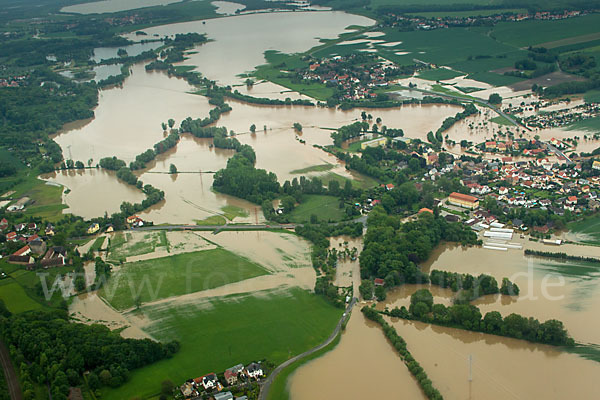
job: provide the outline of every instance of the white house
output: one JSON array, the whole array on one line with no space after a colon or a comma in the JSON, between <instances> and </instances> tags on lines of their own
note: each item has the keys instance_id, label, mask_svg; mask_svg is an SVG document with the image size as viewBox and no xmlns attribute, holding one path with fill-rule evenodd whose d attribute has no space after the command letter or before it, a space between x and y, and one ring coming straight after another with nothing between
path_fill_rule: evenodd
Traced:
<instances>
[{"instance_id":1,"label":"white house","mask_svg":"<svg viewBox=\"0 0 600 400\"><path fill-rule=\"evenodd\" d=\"M262 367L260 364L256 363L250 363L246 368L246 373L249 377L253 378L258 379L263 376L263 372Z\"/></svg>"}]
</instances>

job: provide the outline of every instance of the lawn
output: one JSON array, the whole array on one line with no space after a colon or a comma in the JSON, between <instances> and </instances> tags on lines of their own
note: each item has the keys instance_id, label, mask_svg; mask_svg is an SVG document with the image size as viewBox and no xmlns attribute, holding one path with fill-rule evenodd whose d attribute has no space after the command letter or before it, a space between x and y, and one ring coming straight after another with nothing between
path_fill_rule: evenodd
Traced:
<instances>
[{"instance_id":1,"label":"lawn","mask_svg":"<svg viewBox=\"0 0 600 400\"><path fill-rule=\"evenodd\" d=\"M0 298L5 304L9 311L13 313L19 313L42 308L41 304L40 304L29 297L25 291L18 283L8 278L0 283Z\"/></svg>"},{"instance_id":2,"label":"lawn","mask_svg":"<svg viewBox=\"0 0 600 400\"><path fill-rule=\"evenodd\" d=\"M122 268L111 277L108 284L101 289L100 294L115 308L121 310L127 309L135 306L138 296L142 303L209 289L267 274L267 270L257 264L224 249L219 248L154 259L125 264Z\"/></svg>"},{"instance_id":3,"label":"lawn","mask_svg":"<svg viewBox=\"0 0 600 400\"><path fill-rule=\"evenodd\" d=\"M465 74L444 68L438 68L436 69L424 70L418 74L418 77L422 79L434 81L448 80Z\"/></svg>"},{"instance_id":4,"label":"lawn","mask_svg":"<svg viewBox=\"0 0 600 400\"><path fill-rule=\"evenodd\" d=\"M600 216L597 215L592 217L587 218L581 221L575 222L568 224L569 231L577 235L582 235L583 237L580 241L586 244L591 244L600 246Z\"/></svg>"},{"instance_id":5,"label":"lawn","mask_svg":"<svg viewBox=\"0 0 600 400\"><path fill-rule=\"evenodd\" d=\"M342 220L345 215L344 208L340 209L339 204L340 200L333 196L317 195L305 195L301 204L294 209L289 216L290 221L298 223L305 222L309 222L312 214L316 215L319 221L327 221L336 222Z\"/></svg>"},{"instance_id":6,"label":"lawn","mask_svg":"<svg viewBox=\"0 0 600 400\"><path fill-rule=\"evenodd\" d=\"M189 378L194 378L210 372L221 373L225 369L240 362L246 364L254 360L266 359L275 364L279 364L290 357L301 353L324 341L334 329L342 311L333 307L322 298L298 288L261 292L256 296L250 294L213 298L194 304L169 304L165 306L141 309L151 323L145 330L158 340L164 341L178 339L182 347L174 357L132 372L128 383L117 389L103 389L102 399L109 400L130 399L134 397L146 398L158 394L161 381L168 379L179 385Z\"/></svg>"},{"instance_id":7,"label":"lawn","mask_svg":"<svg viewBox=\"0 0 600 400\"><path fill-rule=\"evenodd\" d=\"M100 250L105 240L105 236L101 236L101 237L96 238L93 244L91 245L90 250L95 251L96 251Z\"/></svg>"}]
</instances>

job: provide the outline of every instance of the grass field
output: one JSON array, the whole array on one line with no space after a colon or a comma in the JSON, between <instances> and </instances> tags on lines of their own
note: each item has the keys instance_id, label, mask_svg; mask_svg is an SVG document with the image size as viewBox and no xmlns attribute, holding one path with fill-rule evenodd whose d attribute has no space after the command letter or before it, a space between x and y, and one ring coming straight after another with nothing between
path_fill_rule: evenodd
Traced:
<instances>
[{"instance_id":1,"label":"grass field","mask_svg":"<svg viewBox=\"0 0 600 400\"><path fill-rule=\"evenodd\" d=\"M168 242L164 232L137 232L133 233L129 232L117 232L111 239L108 257L111 260L124 260L128 257L146 254L154 252L159 247L168 247Z\"/></svg>"},{"instance_id":2,"label":"grass field","mask_svg":"<svg viewBox=\"0 0 600 400\"><path fill-rule=\"evenodd\" d=\"M248 211L239 207L230 205L226 205L228 206L224 206L220 209L224 212L224 217L231 221L238 217L248 217Z\"/></svg>"},{"instance_id":3,"label":"grass field","mask_svg":"<svg viewBox=\"0 0 600 400\"><path fill-rule=\"evenodd\" d=\"M227 222L226 218L220 215L214 215L201 220L195 220L196 224L199 225L225 225Z\"/></svg>"},{"instance_id":4,"label":"grass field","mask_svg":"<svg viewBox=\"0 0 600 400\"><path fill-rule=\"evenodd\" d=\"M319 165L312 166L305 168L291 171L290 173L293 174L305 174L313 172L325 172L330 170L334 168L336 166L333 164L323 164Z\"/></svg>"},{"instance_id":5,"label":"grass field","mask_svg":"<svg viewBox=\"0 0 600 400\"><path fill-rule=\"evenodd\" d=\"M514 23L505 22L497 24L490 34L499 41L517 47L525 47L531 45L547 44L561 40L561 45L567 43L564 39L593 34L597 33L600 25L600 14L591 14L586 16L561 20L552 21L530 20Z\"/></svg>"},{"instance_id":6,"label":"grass field","mask_svg":"<svg viewBox=\"0 0 600 400\"><path fill-rule=\"evenodd\" d=\"M425 70L419 73L417 77L424 79L434 81L446 80L454 78L462 75L464 75L458 72L444 68Z\"/></svg>"},{"instance_id":7,"label":"grass field","mask_svg":"<svg viewBox=\"0 0 600 400\"><path fill-rule=\"evenodd\" d=\"M288 383L289 377L300 367L334 349L339 344L341 337L340 333L329 345L309 356L290 365L282 371L272 383L267 400L289 400Z\"/></svg>"},{"instance_id":8,"label":"grass field","mask_svg":"<svg viewBox=\"0 0 600 400\"><path fill-rule=\"evenodd\" d=\"M567 130L579 130L591 132L600 132L600 117L591 118L576 122L572 124L568 125Z\"/></svg>"},{"instance_id":9,"label":"grass field","mask_svg":"<svg viewBox=\"0 0 600 400\"><path fill-rule=\"evenodd\" d=\"M209 289L269 273L263 267L224 249L215 249L182 254L125 264L121 269L112 276L109 282L101 289L100 294L116 309L123 310L135 306L138 296L142 303Z\"/></svg>"},{"instance_id":10,"label":"grass field","mask_svg":"<svg viewBox=\"0 0 600 400\"><path fill-rule=\"evenodd\" d=\"M514 126L514 124L506 118L503 116L498 116L490 119L490 121L502 126Z\"/></svg>"},{"instance_id":11,"label":"grass field","mask_svg":"<svg viewBox=\"0 0 600 400\"><path fill-rule=\"evenodd\" d=\"M354 179L351 180L353 187L358 188L364 189L371 188L381 183L375 179L368 176L353 172ZM319 177L323 182L326 186L330 181L334 180L338 182L343 189L345 182L350 179L333 172L330 172L326 174Z\"/></svg>"},{"instance_id":12,"label":"grass field","mask_svg":"<svg viewBox=\"0 0 600 400\"><path fill-rule=\"evenodd\" d=\"M587 103L600 103L600 90L592 90L594 91L590 91L585 94L584 99Z\"/></svg>"},{"instance_id":13,"label":"grass field","mask_svg":"<svg viewBox=\"0 0 600 400\"><path fill-rule=\"evenodd\" d=\"M487 16L499 14L504 13L513 13L518 14L523 13L527 13L527 9L497 9L493 10L478 10L466 11L444 12L422 12L412 13L408 15L420 16L429 18L450 17L454 17L459 18L473 16Z\"/></svg>"},{"instance_id":14,"label":"grass field","mask_svg":"<svg viewBox=\"0 0 600 400\"><path fill-rule=\"evenodd\" d=\"M23 288L17 282L7 279L0 282L0 300L4 301L5 304L9 311L13 313L19 313L42 308L41 304L40 304L29 297Z\"/></svg>"},{"instance_id":15,"label":"grass field","mask_svg":"<svg viewBox=\"0 0 600 400\"><path fill-rule=\"evenodd\" d=\"M344 209L339 209L339 199L332 196L316 195L305 195L301 204L292 211L289 217L290 221L298 223L305 222L309 222L312 214L316 215L319 221L327 221L336 222L341 220L344 216Z\"/></svg>"},{"instance_id":16,"label":"grass field","mask_svg":"<svg viewBox=\"0 0 600 400\"><path fill-rule=\"evenodd\" d=\"M188 378L194 378L210 372L218 373L238 363L246 364L254 360L266 359L277 364L322 342L331 334L342 312L330 305L324 299L297 288L287 290L261 292L257 295L239 295L208 299L204 302L195 304L172 304L159 308L141 308L144 315L152 322L145 330L155 338L162 341L177 339L181 344L181 349L174 357L132 372L130 381L118 389L103 389L102 400L121 400L136 397L147 398L159 394L161 381L168 379L179 385Z\"/></svg>"},{"instance_id":17,"label":"grass field","mask_svg":"<svg viewBox=\"0 0 600 400\"><path fill-rule=\"evenodd\" d=\"M105 236L101 236L101 237L96 238L94 242L90 247L90 250L95 251L96 251L100 250L105 240Z\"/></svg>"},{"instance_id":18,"label":"grass field","mask_svg":"<svg viewBox=\"0 0 600 400\"><path fill-rule=\"evenodd\" d=\"M574 222L567 225L571 233L581 237L580 242L587 244L591 244L600 246L600 216L595 216L587 218L582 221Z\"/></svg>"}]
</instances>

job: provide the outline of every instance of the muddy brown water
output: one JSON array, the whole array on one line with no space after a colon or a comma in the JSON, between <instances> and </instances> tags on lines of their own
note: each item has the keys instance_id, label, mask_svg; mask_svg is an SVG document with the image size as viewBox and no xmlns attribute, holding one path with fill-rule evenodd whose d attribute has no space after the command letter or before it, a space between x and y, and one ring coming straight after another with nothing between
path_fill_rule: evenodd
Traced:
<instances>
[{"instance_id":1,"label":"muddy brown water","mask_svg":"<svg viewBox=\"0 0 600 400\"><path fill-rule=\"evenodd\" d=\"M366 319L356 307L346 329L342 334L339 344L331 351L299 368L289 379L289 391L291 400L360 399L390 398L415 399L422 399L426 398L415 380L389 343L378 325Z\"/></svg>"}]
</instances>

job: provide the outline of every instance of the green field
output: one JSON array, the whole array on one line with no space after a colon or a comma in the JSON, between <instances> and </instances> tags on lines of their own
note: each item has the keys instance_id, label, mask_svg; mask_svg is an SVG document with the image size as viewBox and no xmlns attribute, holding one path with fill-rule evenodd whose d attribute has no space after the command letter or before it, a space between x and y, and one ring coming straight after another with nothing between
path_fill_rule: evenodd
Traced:
<instances>
[{"instance_id":1,"label":"green field","mask_svg":"<svg viewBox=\"0 0 600 400\"><path fill-rule=\"evenodd\" d=\"M492 10L478 10L466 11L444 12L422 12L412 13L408 15L420 16L428 18L436 18L451 17L460 18L474 16L486 16L495 15L503 13L515 13L513 14L527 13L527 9L496 9Z\"/></svg>"},{"instance_id":2,"label":"green field","mask_svg":"<svg viewBox=\"0 0 600 400\"><path fill-rule=\"evenodd\" d=\"M598 33L598 26L600 26L600 14L592 14L582 17L553 21L529 20L516 23L503 22L496 25L491 32L492 37L501 42L517 47L526 47L530 45L550 45L550 43L568 38L574 38L580 36L594 34Z\"/></svg>"},{"instance_id":3,"label":"green field","mask_svg":"<svg viewBox=\"0 0 600 400\"><path fill-rule=\"evenodd\" d=\"M446 80L454 78L463 75L465 75L458 72L444 68L439 68L435 69L425 70L418 74L418 77L422 79L434 81Z\"/></svg>"},{"instance_id":4,"label":"green field","mask_svg":"<svg viewBox=\"0 0 600 400\"><path fill-rule=\"evenodd\" d=\"M152 232L142 233L138 232L134 233L128 232L118 232L111 238L108 257L111 260L124 260L128 257L152 253L159 247L163 247L168 248L168 241L166 237L166 233L164 232Z\"/></svg>"},{"instance_id":5,"label":"green field","mask_svg":"<svg viewBox=\"0 0 600 400\"><path fill-rule=\"evenodd\" d=\"M592 90L594 91L590 91L585 94L584 99L587 103L600 103L600 90Z\"/></svg>"},{"instance_id":6,"label":"green field","mask_svg":"<svg viewBox=\"0 0 600 400\"><path fill-rule=\"evenodd\" d=\"M230 205L226 206L220 207L224 214L224 217L229 220L233 220L238 217L247 217L249 216L248 211L239 207Z\"/></svg>"},{"instance_id":7,"label":"green field","mask_svg":"<svg viewBox=\"0 0 600 400\"><path fill-rule=\"evenodd\" d=\"M354 172L352 172L353 178L351 181L353 187L357 188L366 189L371 188L381 183L374 178ZM328 185L330 181L337 181L342 188L344 187L345 183L349 179L333 172L330 172L326 174L319 177L325 185Z\"/></svg>"},{"instance_id":8,"label":"green field","mask_svg":"<svg viewBox=\"0 0 600 400\"><path fill-rule=\"evenodd\" d=\"M319 165L312 166L305 168L291 171L290 173L293 174L305 174L313 172L323 172L331 170L331 169L335 168L335 164L323 164Z\"/></svg>"},{"instance_id":9,"label":"green field","mask_svg":"<svg viewBox=\"0 0 600 400\"><path fill-rule=\"evenodd\" d=\"M111 278L109 282L101 289L100 294L115 308L121 310L127 309L135 306L138 296L142 303L209 289L269 273L261 266L221 248L182 254L125 264Z\"/></svg>"},{"instance_id":10,"label":"green field","mask_svg":"<svg viewBox=\"0 0 600 400\"><path fill-rule=\"evenodd\" d=\"M227 222L226 218L220 215L214 215L201 220L195 220L196 224L199 225L225 225Z\"/></svg>"},{"instance_id":11,"label":"green field","mask_svg":"<svg viewBox=\"0 0 600 400\"><path fill-rule=\"evenodd\" d=\"M581 221L570 223L568 226L570 232L578 236L578 241L582 243L595 245L600 246L600 216L597 215L592 217L587 218Z\"/></svg>"},{"instance_id":12,"label":"green field","mask_svg":"<svg viewBox=\"0 0 600 400\"><path fill-rule=\"evenodd\" d=\"M514 124L506 118L503 116L498 116L491 119L489 120L492 122L502 126L514 126Z\"/></svg>"},{"instance_id":13,"label":"green field","mask_svg":"<svg viewBox=\"0 0 600 400\"><path fill-rule=\"evenodd\" d=\"M576 122L567 126L567 130L579 130L591 132L600 132L600 117L595 117Z\"/></svg>"},{"instance_id":14,"label":"green field","mask_svg":"<svg viewBox=\"0 0 600 400\"><path fill-rule=\"evenodd\" d=\"M342 220L345 214L344 212L344 208L340 209L339 204L340 200L333 196L315 195L305 195L301 204L294 209L289 216L290 221L298 223L305 222L309 222L312 214L316 215L319 221L327 221L336 222Z\"/></svg>"},{"instance_id":15,"label":"green field","mask_svg":"<svg viewBox=\"0 0 600 400\"><path fill-rule=\"evenodd\" d=\"M266 359L277 365L290 357L312 348L326 339L334 329L342 311L333 307L320 297L298 288L261 292L256 295L237 295L210 299L194 304L170 304L156 308L145 307L141 310L152 323L145 330L155 338L162 341L177 339L181 344L181 350L172 358L132 372L130 381L118 389L103 389L102 400L121 400L135 397L146 398L158 395L161 381L169 379L179 385L187 379L197 377L210 372L221 373L227 368L238 363L246 364L254 360Z\"/></svg>"},{"instance_id":16,"label":"green field","mask_svg":"<svg viewBox=\"0 0 600 400\"><path fill-rule=\"evenodd\" d=\"M41 305L29 297L25 291L18 283L8 279L0 283L0 298L5 304L9 311L13 313L19 313L42 308Z\"/></svg>"},{"instance_id":17,"label":"green field","mask_svg":"<svg viewBox=\"0 0 600 400\"><path fill-rule=\"evenodd\" d=\"M105 240L105 236L101 236L101 237L96 238L94 242L90 247L90 250L95 251L96 251L100 250Z\"/></svg>"}]
</instances>

